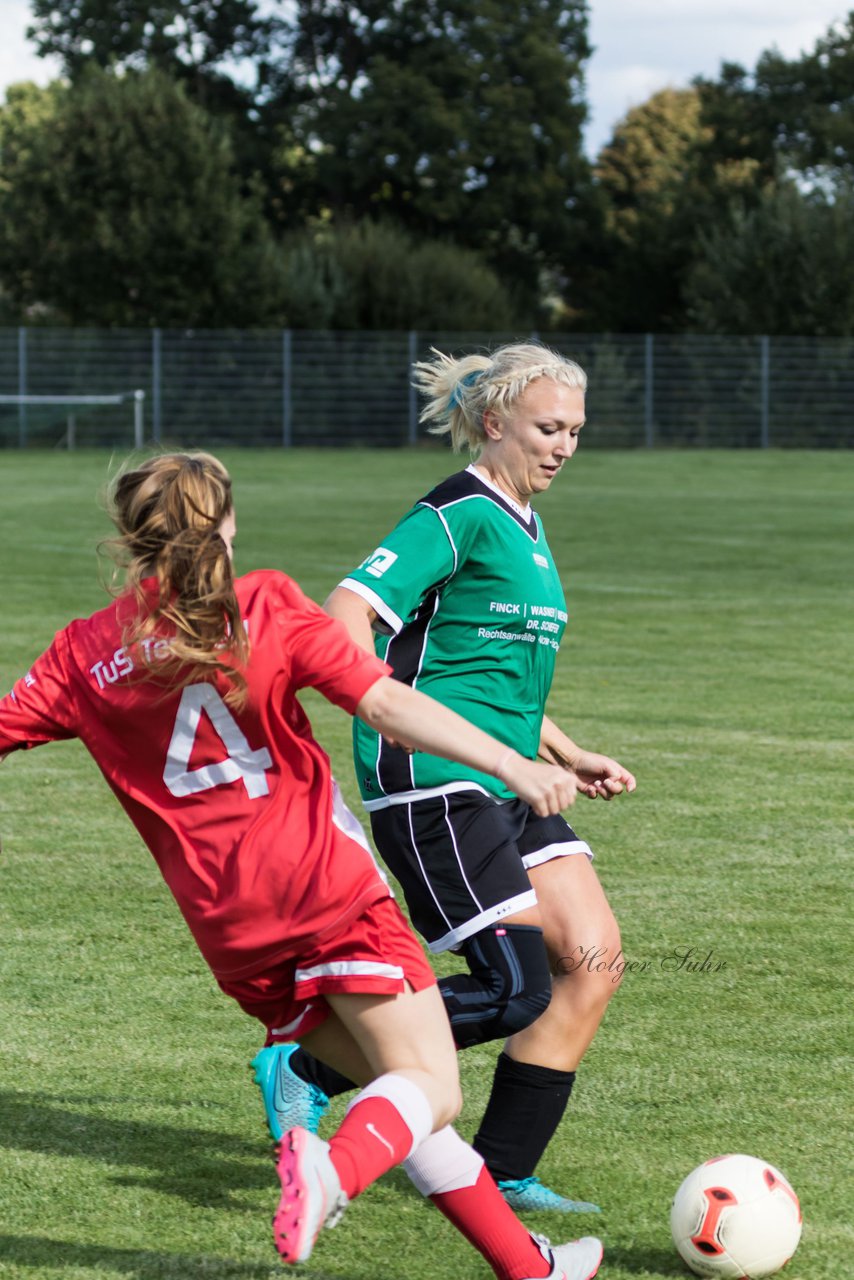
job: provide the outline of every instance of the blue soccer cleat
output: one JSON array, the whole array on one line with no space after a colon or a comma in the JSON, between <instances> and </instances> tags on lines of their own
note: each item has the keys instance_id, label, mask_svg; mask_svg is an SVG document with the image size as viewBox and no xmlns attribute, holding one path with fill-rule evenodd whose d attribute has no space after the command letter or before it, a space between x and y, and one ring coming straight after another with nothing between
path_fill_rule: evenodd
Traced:
<instances>
[{"instance_id":1,"label":"blue soccer cleat","mask_svg":"<svg viewBox=\"0 0 854 1280\"><path fill-rule=\"evenodd\" d=\"M297 1126L316 1134L322 1117L329 1106L329 1098L318 1086L304 1081L295 1074L289 1065L291 1057L298 1047L295 1043L277 1043L261 1049L251 1063L254 1073L254 1079L261 1091L269 1130L274 1141L279 1142L287 1131Z\"/></svg>"},{"instance_id":2,"label":"blue soccer cleat","mask_svg":"<svg viewBox=\"0 0 854 1280\"><path fill-rule=\"evenodd\" d=\"M563 1196L547 1187L535 1175L524 1179L499 1181L497 1185L507 1203L517 1212L533 1211L547 1211L563 1213L601 1213L599 1206L589 1202L573 1200Z\"/></svg>"}]
</instances>

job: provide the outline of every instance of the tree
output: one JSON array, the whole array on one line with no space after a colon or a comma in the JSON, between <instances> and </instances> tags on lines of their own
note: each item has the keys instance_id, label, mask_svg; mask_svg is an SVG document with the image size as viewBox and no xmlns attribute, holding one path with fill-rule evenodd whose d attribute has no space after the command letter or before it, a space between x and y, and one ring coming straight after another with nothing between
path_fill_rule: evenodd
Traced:
<instances>
[{"instance_id":1,"label":"tree","mask_svg":"<svg viewBox=\"0 0 854 1280\"><path fill-rule=\"evenodd\" d=\"M694 230L691 191L696 188L698 149L703 134L699 95L695 89L663 89L627 113L596 160L595 173L604 204L606 247L606 266L592 310L600 326L617 331L670 330L684 323L680 281L690 256Z\"/></svg>"},{"instance_id":2,"label":"tree","mask_svg":"<svg viewBox=\"0 0 854 1280\"><path fill-rule=\"evenodd\" d=\"M472 251L441 242L417 239L393 225L365 220L358 224L322 227L293 236L283 245L286 265L283 304L290 325L297 328L420 330L511 328L517 321L508 296L494 272Z\"/></svg>"},{"instance_id":3,"label":"tree","mask_svg":"<svg viewBox=\"0 0 854 1280\"><path fill-rule=\"evenodd\" d=\"M314 205L337 218L389 217L421 236L442 236L481 251L529 304L536 295L540 268L570 263L580 220L578 209L590 177L580 146L585 113L580 75L588 52L585 0L393 0L356 0L305 0L298 5L287 57L280 62L269 110L285 114L304 150L315 157Z\"/></svg>"},{"instance_id":4,"label":"tree","mask_svg":"<svg viewBox=\"0 0 854 1280\"><path fill-rule=\"evenodd\" d=\"M833 25L811 51L789 60L774 49L762 53L752 74L735 64L723 64L718 80L696 80L702 98L704 121L714 130L715 154L751 158L760 164L764 178L772 178L777 171L799 171L824 170L854 172L854 10L845 20Z\"/></svg>"},{"instance_id":5,"label":"tree","mask_svg":"<svg viewBox=\"0 0 854 1280\"><path fill-rule=\"evenodd\" d=\"M854 335L854 190L846 183L832 192L804 192L792 181L765 190L754 207L735 206L728 221L701 233L697 258L686 282L686 300L690 315L704 332L840 336Z\"/></svg>"},{"instance_id":6,"label":"tree","mask_svg":"<svg viewBox=\"0 0 854 1280\"><path fill-rule=\"evenodd\" d=\"M26 33L40 55L60 58L65 76L73 82L91 66L118 71L159 69L185 88L190 99L229 124L235 143L235 163L247 183L254 173L266 170L269 149L259 131L255 107L268 79L270 54L281 22L259 12L259 0L31 0L33 20Z\"/></svg>"},{"instance_id":7,"label":"tree","mask_svg":"<svg viewBox=\"0 0 854 1280\"><path fill-rule=\"evenodd\" d=\"M367 218L397 222L418 237L440 238L481 252L514 293L516 308L533 315L544 274L571 291L586 240L592 177L580 144L584 116L582 69L588 54L586 0L296 0L269 18L258 0L35 0L32 35L40 52L60 54L73 83L87 65L138 71L155 66L186 85L190 97L229 122L243 183L263 182L266 213L281 231L320 217L344 223ZM258 70L254 86L244 89L234 76L234 63L248 58Z\"/></svg>"},{"instance_id":8,"label":"tree","mask_svg":"<svg viewBox=\"0 0 854 1280\"><path fill-rule=\"evenodd\" d=\"M102 68L123 69L157 67L179 78L216 76L225 64L261 58L268 52L277 23L258 14L258 0L31 0L33 23L26 31L40 56L52 55L61 58L66 75L72 79L93 64Z\"/></svg>"},{"instance_id":9,"label":"tree","mask_svg":"<svg viewBox=\"0 0 854 1280\"><path fill-rule=\"evenodd\" d=\"M785 59L775 50L764 53L758 61L754 77L754 92L776 125L776 144L778 152L789 165L802 169L829 168L851 172L854 165L854 15L852 11L845 21L835 25L817 42L813 51L791 61Z\"/></svg>"},{"instance_id":10,"label":"tree","mask_svg":"<svg viewBox=\"0 0 854 1280\"><path fill-rule=\"evenodd\" d=\"M227 135L162 72L155 70L121 76L92 67L71 86L56 84L42 91L29 84L13 88L0 115L0 282L22 313L34 305L47 305L69 323L108 325L245 325L262 323L276 316L278 259L256 196L245 196L233 169L233 155Z\"/></svg>"},{"instance_id":11,"label":"tree","mask_svg":"<svg viewBox=\"0 0 854 1280\"><path fill-rule=\"evenodd\" d=\"M698 232L726 220L732 202L745 206L757 199L767 181L759 161L723 146L706 118L703 94L695 87L661 90L626 114L597 158L595 172L604 210L604 266L599 286L599 302L592 308L600 326L620 331L676 331L687 324L683 285L695 257Z\"/></svg>"}]
</instances>

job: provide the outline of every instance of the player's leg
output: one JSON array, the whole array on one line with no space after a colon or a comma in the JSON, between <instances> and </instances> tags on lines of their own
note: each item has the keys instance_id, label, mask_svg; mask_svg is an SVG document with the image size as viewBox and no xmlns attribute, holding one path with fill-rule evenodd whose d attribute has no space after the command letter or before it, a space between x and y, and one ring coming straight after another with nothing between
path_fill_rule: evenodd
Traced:
<instances>
[{"instance_id":1,"label":"player's leg","mask_svg":"<svg viewBox=\"0 0 854 1280\"><path fill-rule=\"evenodd\" d=\"M423 1143L404 1166L415 1186L435 1204L491 1265L495 1274L505 1280L532 1280L536 1277L548 1277L552 1280L589 1280L596 1272L602 1257L602 1244L597 1238L588 1237L551 1249L547 1239L530 1235L518 1220L487 1170L481 1157L449 1128L434 1134Z\"/></svg>"},{"instance_id":2,"label":"player's leg","mask_svg":"<svg viewBox=\"0 0 854 1280\"><path fill-rule=\"evenodd\" d=\"M535 907L521 917L481 931L461 944L460 950L470 970L442 978L439 985L457 1046L461 1048L510 1035L533 1022L548 1005L551 993L551 975L542 929L533 923L537 914ZM274 1044L261 1049L252 1062L255 1080L261 1090L270 1133L277 1141L285 1129L296 1123L316 1133L331 1097L353 1089L353 1082L295 1044Z\"/></svg>"},{"instance_id":3,"label":"player's leg","mask_svg":"<svg viewBox=\"0 0 854 1280\"><path fill-rule=\"evenodd\" d=\"M375 1073L375 1081L353 1099L342 1126L329 1143L329 1161L334 1167L340 1189L350 1199L398 1157L410 1139L416 1140L417 1107L401 1083L407 1081L427 1097L437 1126L458 1107L455 1052L443 1007L433 989L391 1001L360 997L331 996L330 1001L337 1015L306 1037L307 1046L340 1069L346 1066L355 1077ZM404 1165L413 1182L481 1253L501 1280L562 1280L587 1280L595 1274L602 1256L601 1242L591 1237L550 1250L548 1242L531 1236L515 1216L484 1167L483 1160L446 1124L418 1143ZM350 1033L358 1049L351 1052L341 1028Z\"/></svg>"},{"instance_id":4,"label":"player's leg","mask_svg":"<svg viewBox=\"0 0 854 1280\"><path fill-rule=\"evenodd\" d=\"M558 857L530 870L529 875L538 895L545 938L553 968L553 993L549 1013L511 1039L509 1048L516 1060L546 1063L565 1070L575 1070L598 1029L610 1001L620 985L623 969L619 927L591 861L585 856Z\"/></svg>"},{"instance_id":5,"label":"player's leg","mask_svg":"<svg viewBox=\"0 0 854 1280\"><path fill-rule=\"evenodd\" d=\"M373 832L380 852L402 885L415 926L437 950L457 945L469 969L442 979L441 990L459 1048L510 1035L535 1020L549 1003L551 976L533 891L513 840L527 818L527 805L499 806L478 790L393 808L372 815ZM300 1123L316 1132L329 1098L352 1088L352 1083L294 1046L270 1045L252 1059L271 1132L276 1139L290 1124ZM512 925L506 918L515 910Z\"/></svg>"},{"instance_id":6,"label":"player's leg","mask_svg":"<svg viewBox=\"0 0 854 1280\"><path fill-rule=\"evenodd\" d=\"M294 1126L284 1133L276 1155L281 1194L273 1222L275 1245L286 1262L303 1262L310 1256L317 1234L324 1225L334 1226L348 1203L388 1169L403 1161L433 1130L457 1112L459 1093L453 1050L442 1053L443 1007L434 986L423 991L388 995L326 994L325 1003L333 1013L303 1036L306 1045L331 1063L343 1067L364 1086L356 1095L342 1123L328 1143L303 1128ZM420 1057L408 1049L412 1026L419 1015L429 1028L439 1021L438 1050L434 1065L423 1064Z\"/></svg>"},{"instance_id":7,"label":"player's leg","mask_svg":"<svg viewBox=\"0 0 854 1280\"><path fill-rule=\"evenodd\" d=\"M522 801L499 805L480 792L464 792L437 800L398 806L372 814L372 828L377 848L402 885L415 926L437 951L451 947L464 954L470 971L441 978L440 986L459 1046L521 1033L524 1026L538 1026L553 989L548 953L537 927L542 925L539 903L524 859L536 866L561 851L588 850L562 819L538 819ZM595 1212L596 1206L557 1194L534 1179L533 1169L564 1112L574 1076L547 1063L539 1067L515 1062L505 1054L499 1060L491 1103L475 1144L510 1201L526 1208Z\"/></svg>"},{"instance_id":8,"label":"player's leg","mask_svg":"<svg viewBox=\"0 0 854 1280\"><path fill-rule=\"evenodd\" d=\"M475 1141L512 1205L518 1209L550 1209L567 1212L596 1208L587 1202L567 1200L542 1185L533 1173L565 1112L574 1083L576 1070L620 981L620 932L590 860L582 850L566 856L557 856L528 869L536 891L554 975L552 999L543 1017L509 1039L497 1065L491 1097Z\"/></svg>"},{"instance_id":9,"label":"player's leg","mask_svg":"<svg viewBox=\"0 0 854 1280\"><path fill-rule=\"evenodd\" d=\"M394 808L371 815L376 844L402 885L415 924L437 950L455 945L465 953L470 971L442 979L441 987L458 1043L470 1044L520 1031L527 1022L539 1027L538 1010L544 1007L552 988L545 950L536 933L537 907L528 874L520 863L520 853L533 862L533 874L540 878L538 860L547 854L546 866L588 861L583 855L556 856L555 849L587 850L562 819L533 820L529 809L520 804L498 806L478 791ZM539 1182L533 1172L567 1105L575 1074L550 1056L543 1063L514 1057L515 1036L498 1063L490 1102L475 1143L513 1207L564 1211L595 1211L596 1206L559 1195ZM311 1100L311 1091L318 1086L331 1096L348 1084L299 1051L288 1059L296 1090ZM565 932L550 911L549 928L553 956L559 958ZM580 886L580 919L598 905ZM567 1030L563 1018L557 1025L558 1037ZM473 937L470 931L480 923L487 926ZM611 937L597 921L598 936ZM272 1128L277 1116L266 1107Z\"/></svg>"},{"instance_id":10,"label":"player's leg","mask_svg":"<svg viewBox=\"0 0 854 1280\"><path fill-rule=\"evenodd\" d=\"M340 1127L327 1144L301 1127L288 1128L280 1143L277 1164L281 1185L280 1203L274 1218L274 1239L286 1262L304 1261L310 1254L317 1233L326 1221L333 1225L346 1203L388 1169L403 1160L437 1127L445 1126L459 1111L460 1097L455 1048L430 966L398 907L390 897L372 904L339 935L318 940L296 960L271 975L265 1003L252 1005L242 990L244 1007L262 1017L272 1036L285 1028L292 1029L313 1053L365 1086L354 1098Z\"/></svg>"}]
</instances>

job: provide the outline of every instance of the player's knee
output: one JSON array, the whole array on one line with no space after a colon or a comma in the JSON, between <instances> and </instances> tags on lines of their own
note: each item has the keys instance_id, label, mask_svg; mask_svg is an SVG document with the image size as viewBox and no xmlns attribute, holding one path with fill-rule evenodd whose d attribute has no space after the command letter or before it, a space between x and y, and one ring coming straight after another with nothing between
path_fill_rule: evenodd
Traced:
<instances>
[{"instance_id":1,"label":"player's knee","mask_svg":"<svg viewBox=\"0 0 854 1280\"><path fill-rule=\"evenodd\" d=\"M621 938L619 927L616 921L612 916L603 930L603 946L605 953L610 959L608 970L609 982L601 984L603 988L600 994L600 998L606 1006L621 984L625 971L625 958L622 953Z\"/></svg>"},{"instance_id":2,"label":"player's knee","mask_svg":"<svg viewBox=\"0 0 854 1280\"><path fill-rule=\"evenodd\" d=\"M454 1122L459 1116L462 1110L463 1100L459 1080L447 1089L443 1106L438 1109L439 1113L436 1117L436 1130Z\"/></svg>"},{"instance_id":3,"label":"player's knee","mask_svg":"<svg viewBox=\"0 0 854 1280\"><path fill-rule=\"evenodd\" d=\"M523 1030L539 1018L549 1005L552 993L552 979L547 952L541 930L534 926L507 925L504 938L509 938L512 946L512 961L501 972L503 979L499 1000L500 1006L496 1021L496 1034L507 1036ZM500 972L497 963L494 972Z\"/></svg>"},{"instance_id":4,"label":"player's knee","mask_svg":"<svg viewBox=\"0 0 854 1280\"><path fill-rule=\"evenodd\" d=\"M499 1018L500 1034L510 1035L523 1030L539 1018L549 1005L552 993L551 977L546 971L545 981L541 981L538 989L524 992L508 999Z\"/></svg>"},{"instance_id":5,"label":"player's knee","mask_svg":"<svg viewBox=\"0 0 854 1280\"><path fill-rule=\"evenodd\" d=\"M586 1016L603 1012L621 984L625 972L626 962L622 952L620 933L615 920L598 936L600 940L593 944L576 947L577 960L562 969L558 968L558 985L568 983L572 990L571 998L573 1010Z\"/></svg>"},{"instance_id":6,"label":"player's knee","mask_svg":"<svg viewBox=\"0 0 854 1280\"><path fill-rule=\"evenodd\" d=\"M453 978L441 984L458 1047L465 1047L514 1034L533 1023L546 1009L551 998L552 986L548 958L541 930L537 926L508 925L485 930L467 941L464 948L471 975L455 982Z\"/></svg>"}]
</instances>

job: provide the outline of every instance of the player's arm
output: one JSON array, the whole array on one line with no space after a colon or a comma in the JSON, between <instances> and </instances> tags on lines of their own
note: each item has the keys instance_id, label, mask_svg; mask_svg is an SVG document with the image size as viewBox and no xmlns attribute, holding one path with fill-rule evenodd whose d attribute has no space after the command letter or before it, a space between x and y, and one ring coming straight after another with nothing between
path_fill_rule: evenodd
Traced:
<instances>
[{"instance_id":1,"label":"player's arm","mask_svg":"<svg viewBox=\"0 0 854 1280\"><path fill-rule=\"evenodd\" d=\"M65 659L67 640L65 633L60 631L50 647L35 660L27 673L15 683L11 691L0 699L0 759L16 750L32 748L48 742L78 737L77 711L75 701L66 672Z\"/></svg>"},{"instance_id":2,"label":"player's arm","mask_svg":"<svg viewBox=\"0 0 854 1280\"><path fill-rule=\"evenodd\" d=\"M327 614L343 622L353 639L367 652L374 652L375 632L391 635L399 634L427 595L441 583L447 582L456 570L463 548L452 541L447 525L433 509L418 503L385 537L382 544L360 565L347 573L330 595L323 606Z\"/></svg>"},{"instance_id":3,"label":"player's arm","mask_svg":"<svg viewBox=\"0 0 854 1280\"><path fill-rule=\"evenodd\" d=\"M577 781L571 771L527 759L505 744L499 742L428 696L384 675L370 686L357 705L356 714L384 736L406 743L415 749L443 757L498 778L530 805L541 816L553 815L574 802Z\"/></svg>"},{"instance_id":4,"label":"player's arm","mask_svg":"<svg viewBox=\"0 0 854 1280\"><path fill-rule=\"evenodd\" d=\"M588 751L579 746L571 739L548 717L544 715L538 754L545 762L557 765L573 772L577 778L579 791L591 799L600 798L608 800L624 791L631 792L637 787L635 777L617 761L602 754Z\"/></svg>"},{"instance_id":5,"label":"player's arm","mask_svg":"<svg viewBox=\"0 0 854 1280\"><path fill-rule=\"evenodd\" d=\"M368 652L374 653L373 625L378 616L372 605L357 593L343 586L338 586L332 592L323 605L326 614L343 622L353 640Z\"/></svg>"},{"instance_id":6,"label":"player's arm","mask_svg":"<svg viewBox=\"0 0 854 1280\"><path fill-rule=\"evenodd\" d=\"M344 624L352 640L368 652L374 653L373 625L378 618L377 612L369 602L355 592L344 586L337 586L324 603L324 611ZM414 749L413 745L385 732L383 736L390 747L398 747L410 754Z\"/></svg>"}]
</instances>

